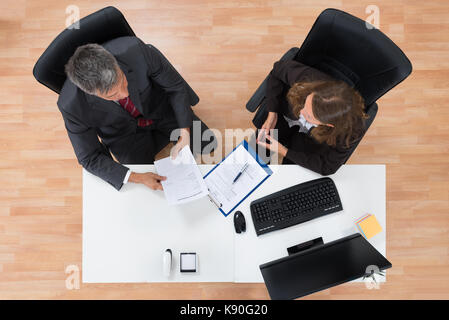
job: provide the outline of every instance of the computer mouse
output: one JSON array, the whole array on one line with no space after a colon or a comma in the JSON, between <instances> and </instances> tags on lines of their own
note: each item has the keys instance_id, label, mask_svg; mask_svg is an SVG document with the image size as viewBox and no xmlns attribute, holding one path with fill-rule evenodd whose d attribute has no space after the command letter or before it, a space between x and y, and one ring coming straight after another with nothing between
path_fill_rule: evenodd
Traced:
<instances>
[{"instance_id":1,"label":"computer mouse","mask_svg":"<svg viewBox=\"0 0 449 320\"><path fill-rule=\"evenodd\" d=\"M240 211L236 211L234 215L234 225L236 233L246 232L246 223L245 218L242 212Z\"/></svg>"}]
</instances>

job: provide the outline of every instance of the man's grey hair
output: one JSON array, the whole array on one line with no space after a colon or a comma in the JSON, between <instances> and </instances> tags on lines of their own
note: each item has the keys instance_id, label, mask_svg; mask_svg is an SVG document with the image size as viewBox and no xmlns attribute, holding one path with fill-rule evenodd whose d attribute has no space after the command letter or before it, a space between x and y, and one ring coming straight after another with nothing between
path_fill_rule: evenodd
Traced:
<instances>
[{"instance_id":1,"label":"man's grey hair","mask_svg":"<svg viewBox=\"0 0 449 320\"><path fill-rule=\"evenodd\" d=\"M77 48L75 52L65 66L65 71L69 79L82 90L89 94L95 95L99 92L105 94L117 84L118 80L118 72L119 68L116 60L114 56L100 45L96 44L87 44Z\"/></svg>"}]
</instances>

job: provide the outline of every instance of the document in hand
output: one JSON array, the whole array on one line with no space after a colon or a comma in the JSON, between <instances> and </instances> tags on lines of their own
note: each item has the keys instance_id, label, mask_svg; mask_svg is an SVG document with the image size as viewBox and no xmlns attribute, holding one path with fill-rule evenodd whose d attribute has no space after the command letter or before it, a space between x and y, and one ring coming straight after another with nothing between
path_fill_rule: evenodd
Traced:
<instances>
[{"instance_id":1,"label":"document in hand","mask_svg":"<svg viewBox=\"0 0 449 320\"><path fill-rule=\"evenodd\" d=\"M168 157L154 162L157 173L162 176L167 176L166 180L161 182L163 187L165 196L168 201L169 205L173 205L185 203L201 198L209 194L209 192L189 147L185 146L178 154L177 159L172 159Z\"/></svg>"}]
</instances>

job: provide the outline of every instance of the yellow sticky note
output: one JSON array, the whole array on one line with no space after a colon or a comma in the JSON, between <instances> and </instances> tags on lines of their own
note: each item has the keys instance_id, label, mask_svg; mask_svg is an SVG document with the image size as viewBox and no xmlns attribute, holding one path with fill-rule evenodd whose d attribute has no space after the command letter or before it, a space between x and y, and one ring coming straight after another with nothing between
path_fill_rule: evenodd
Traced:
<instances>
[{"instance_id":1,"label":"yellow sticky note","mask_svg":"<svg viewBox=\"0 0 449 320\"><path fill-rule=\"evenodd\" d=\"M370 215L370 216L366 218L359 223L358 224L359 228L363 231L363 233L366 237L368 239L381 232L382 228L374 215Z\"/></svg>"}]
</instances>

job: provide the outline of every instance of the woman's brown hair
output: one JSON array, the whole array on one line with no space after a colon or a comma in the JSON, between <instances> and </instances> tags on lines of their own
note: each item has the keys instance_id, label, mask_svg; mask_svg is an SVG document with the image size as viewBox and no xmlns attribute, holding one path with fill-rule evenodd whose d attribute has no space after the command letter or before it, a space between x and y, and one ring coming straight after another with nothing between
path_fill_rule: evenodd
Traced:
<instances>
[{"instance_id":1,"label":"woman's brown hair","mask_svg":"<svg viewBox=\"0 0 449 320\"><path fill-rule=\"evenodd\" d=\"M300 113L304 106L307 96L313 93L312 100L312 109L314 117L322 123L334 125L333 127L325 125L319 125L311 130L311 134L314 139L320 143L325 142L331 146L339 145L349 147L351 143L360 138L365 129L365 121L368 117L364 111L364 101L360 94L343 81L315 81L305 83L301 82L295 83L288 92L287 97L291 110L296 117L300 117Z\"/></svg>"}]
</instances>

